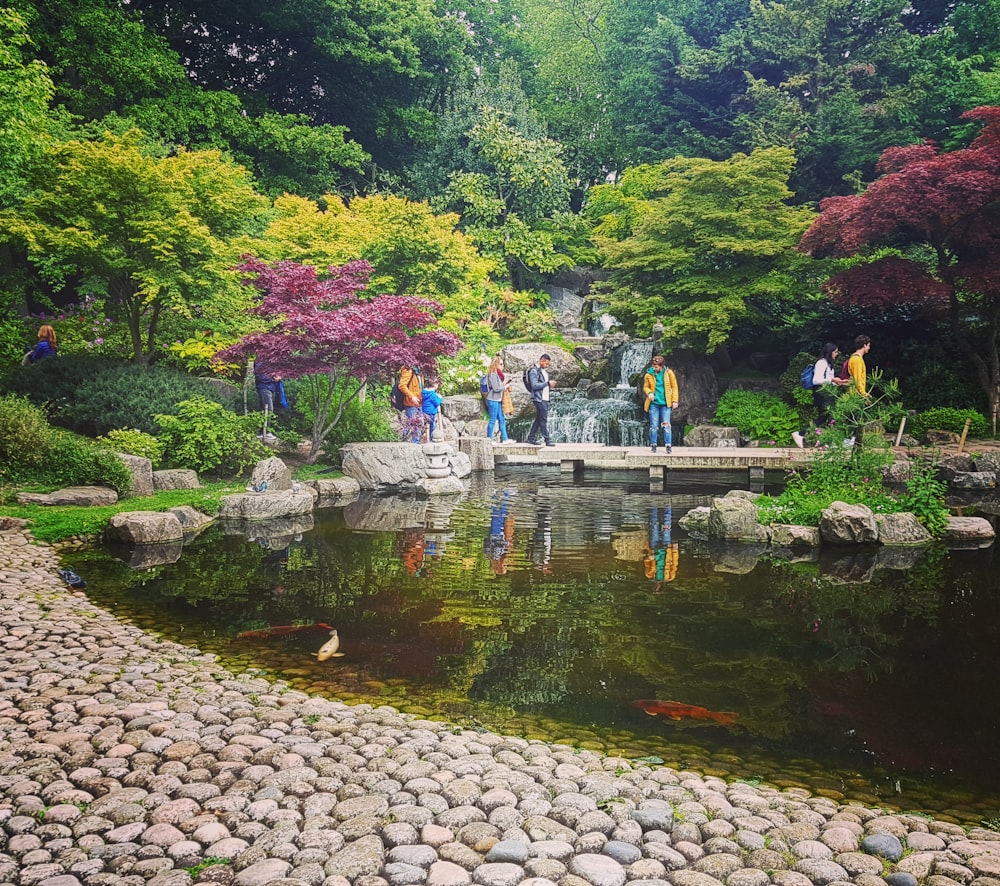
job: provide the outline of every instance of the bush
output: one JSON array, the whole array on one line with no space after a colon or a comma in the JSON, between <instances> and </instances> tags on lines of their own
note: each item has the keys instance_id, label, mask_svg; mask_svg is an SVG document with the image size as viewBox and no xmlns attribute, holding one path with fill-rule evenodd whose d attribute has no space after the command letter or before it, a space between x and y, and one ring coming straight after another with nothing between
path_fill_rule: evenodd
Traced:
<instances>
[{"instance_id":1,"label":"bush","mask_svg":"<svg viewBox=\"0 0 1000 886\"><path fill-rule=\"evenodd\" d=\"M901 509L913 513L917 519L934 536L942 535L948 524L949 512L945 504L946 484L938 479L936 466L922 465L915 467L913 478L906 483L907 491L899 500Z\"/></svg>"},{"instance_id":2,"label":"bush","mask_svg":"<svg viewBox=\"0 0 1000 886\"><path fill-rule=\"evenodd\" d=\"M719 401L713 420L717 423L736 427L744 437L755 440L786 441L799 426L800 420L797 412L776 396L763 392L738 389L730 389L723 394Z\"/></svg>"},{"instance_id":3,"label":"bush","mask_svg":"<svg viewBox=\"0 0 1000 886\"><path fill-rule=\"evenodd\" d=\"M113 451L84 438L52 427L46 420L44 411L24 398L8 395L0 398L0 477L6 482L28 483L41 486L101 485L113 488L122 496L130 490L132 479L129 470Z\"/></svg>"},{"instance_id":4,"label":"bush","mask_svg":"<svg viewBox=\"0 0 1000 886\"><path fill-rule=\"evenodd\" d=\"M255 415L241 416L227 410L216 402L200 396L177 403L175 414L159 414L155 416L160 431L159 436L165 447L165 461L174 467L189 468L201 472L212 472L236 475L272 453L255 436L259 417Z\"/></svg>"},{"instance_id":5,"label":"bush","mask_svg":"<svg viewBox=\"0 0 1000 886\"><path fill-rule=\"evenodd\" d=\"M42 409L30 403L26 398L13 395L0 396L0 475L13 479L44 464L48 441L52 430Z\"/></svg>"},{"instance_id":6,"label":"bush","mask_svg":"<svg viewBox=\"0 0 1000 886\"><path fill-rule=\"evenodd\" d=\"M989 437L991 433L990 427L985 417L975 409L962 409L947 407L942 407L925 411L910 419L910 433L919 438L923 436L928 430L943 430L961 434L964 428L966 420L971 418L969 436L975 438Z\"/></svg>"},{"instance_id":7,"label":"bush","mask_svg":"<svg viewBox=\"0 0 1000 886\"><path fill-rule=\"evenodd\" d=\"M192 377L180 371L156 365L144 366L110 358L71 355L43 361L7 374L6 384L7 390L26 395L35 405L45 405L51 422L93 438L117 428L134 428L153 435L156 431L155 414L172 412L178 402L197 396L225 404L230 399L212 381Z\"/></svg>"},{"instance_id":8,"label":"bush","mask_svg":"<svg viewBox=\"0 0 1000 886\"><path fill-rule=\"evenodd\" d=\"M113 429L98 440L115 451L142 457L149 459L154 468L158 466L163 456L165 446L153 436L137 429Z\"/></svg>"}]
</instances>

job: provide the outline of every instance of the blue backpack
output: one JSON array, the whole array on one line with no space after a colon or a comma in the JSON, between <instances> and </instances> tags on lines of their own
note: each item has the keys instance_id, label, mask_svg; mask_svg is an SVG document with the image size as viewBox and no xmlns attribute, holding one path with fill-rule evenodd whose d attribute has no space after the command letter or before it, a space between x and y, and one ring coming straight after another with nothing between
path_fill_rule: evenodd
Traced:
<instances>
[{"instance_id":1,"label":"blue backpack","mask_svg":"<svg viewBox=\"0 0 1000 886\"><path fill-rule=\"evenodd\" d=\"M489 386L488 375L482 375L479 381L480 387L480 392L482 396L486 396L489 392Z\"/></svg>"},{"instance_id":2,"label":"blue backpack","mask_svg":"<svg viewBox=\"0 0 1000 886\"><path fill-rule=\"evenodd\" d=\"M802 388L808 390L812 390L815 366L815 363L810 363L801 371L800 382Z\"/></svg>"}]
</instances>

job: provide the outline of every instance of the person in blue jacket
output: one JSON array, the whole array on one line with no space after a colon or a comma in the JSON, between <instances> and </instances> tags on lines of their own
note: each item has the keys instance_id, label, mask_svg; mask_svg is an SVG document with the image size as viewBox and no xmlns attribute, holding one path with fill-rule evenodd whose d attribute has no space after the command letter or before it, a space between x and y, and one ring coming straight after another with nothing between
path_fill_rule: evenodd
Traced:
<instances>
[{"instance_id":1,"label":"person in blue jacket","mask_svg":"<svg viewBox=\"0 0 1000 886\"><path fill-rule=\"evenodd\" d=\"M439 384L429 380L421 390L422 398L421 409L428 427L428 442L433 442L437 419L443 399L438 390Z\"/></svg>"},{"instance_id":2,"label":"person in blue jacket","mask_svg":"<svg viewBox=\"0 0 1000 886\"><path fill-rule=\"evenodd\" d=\"M42 325L39 329L37 335L38 341L34 348L25 355L27 363L36 363L48 357L56 356L58 352L55 331L51 325Z\"/></svg>"}]
</instances>

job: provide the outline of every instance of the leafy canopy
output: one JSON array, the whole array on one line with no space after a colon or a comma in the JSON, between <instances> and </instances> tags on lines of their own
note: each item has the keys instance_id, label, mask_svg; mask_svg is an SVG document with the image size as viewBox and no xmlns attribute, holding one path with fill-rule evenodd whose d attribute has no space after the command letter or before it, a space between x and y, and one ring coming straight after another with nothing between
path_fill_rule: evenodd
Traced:
<instances>
[{"instance_id":1,"label":"leafy canopy","mask_svg":"<svg viewBox=\"0 0 1000 886\"><path fill-rule=\"evenodd\" d=\"M402 364L433 368L437 357L456 354L462 344L456 336L437 327L435 313L441 306L427 299L404 295L372 295L367 289L373 268L365 261L351 261L321 276L314 267L284 260L272 265L250 255L240 267L246 283L257 289L263 297L253 311L269 323L268 330L251 334L218 354L220 360L246 359L251 356L265 362L274 373L285 378L307 378L314 420L309 461L314 461L327 437L343 416L347 406L370 380L388 380Z\"/></svg>"},{"instance_id":2,"label":"leafy canopy","mask_svg":"<svg viewBox=\"0 0 1000 886\"><path fill-rule=\"evenodd\" d=\"M252 229L267 209L267 201L255 191L249 171L224 159L217 151L177 151L165 157L144 142L141 132L134 130L120 136L108 134L96 141L73 140L52 146L30 176L31 190L17 210L0 216L0 228L26 248L30 260L50 283L61 285L82 279L103 297L107 314L128 324L134 361L146 362L154 352L162 313L169 310L187 318L199 315L203 324L241 314L243 293L232 267L239 255L230 241Z\"/></svg>"},{"instance_id":3,"label":"leafy canopy","mask_svg":"<svg viewBox=\"0 0 1000 886\"><path fill-rule=\"evenodd\" d=\"M792 194L786 185L795 159L788 148L771 148L734 156L724 161L678 158L655 165L628 169L617 184L600 185L590 189L586 213L594 226L593 236L611 273L609 290L611 312L637 333L648 336L657 317L663 317L668 338L710 351L725 343L737 323L780 329L793 319L805 293L819 290L809 279L814 270L793 250L814 215L808 207L789 205Z\"/></svg>"},{"instance_id":4,"label":"leafy canopy","mask_svg":"<svg viewBox=\"0 0 1000 886\"><path fill-rule=\"evenodd\" d=\"M802 239L802 249L815 256L853 256L854 265L830 278L825 288L839 303L880 307L900 303L916 304L947 317L954 340L971 361L992 409L1000 408L1000 166L1000 107L981 107L963 114L963 118L982 122L982 130L967 147L944 153L931 143L890 148L883 153L878 169L883 174L860 195L828 198L821 203L821 213Z\"/></svg>"}]
</instances>

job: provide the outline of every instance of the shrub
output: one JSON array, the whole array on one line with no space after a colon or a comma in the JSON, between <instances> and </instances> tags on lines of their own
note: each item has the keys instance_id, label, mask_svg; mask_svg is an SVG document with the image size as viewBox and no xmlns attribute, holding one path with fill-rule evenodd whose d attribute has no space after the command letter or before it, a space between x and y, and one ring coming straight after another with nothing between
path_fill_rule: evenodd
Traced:
<instances>
[{"instance_id":1,"label":"shrub","mask_svg":"<svg viewBox=\"0 0 1000 886\"><path fill-rule=\"evenodd\" d=\"M30 403L26 398L13 395L0 396L0 476L6 476L12 479L43 464L48 450L47 442L52 430L42 409Z\"/></svg>"},{"instance_id":2,"label":"shrub","mask_svg":"<svg viewBox=\"0 0 1000 886\"><path fill-rule=\"evenodd\" d=\"M774 440L787 441L800 424L797 412L776 396L763 392L738 389L730 389L723 394L718 403L714 419L719 424L735 426L743 436L756 440Z\"/></svg>"},{"instance_id":3,"label":"shrub","mask_svg":"<svg viewBox=\"0 0 1000 886\"><path fill-rule=\"evenodd\" d=\"M159 427L159 436L165 447L165 460L173 466L193 469L197 471L236 474L272 453L255 436L258 420L257 415L239 416L217 403L202 396L178 402L175 414L157 414L155 418Z\"/></svg>"},{"instance_id":4,"label":"shrub","mask_svg":"<svg viewBox=\"0 0 1000 886\"><path fill-rule=\"evenodd\" d=\"M21 397L8 395L0 398L0 477L6 481L35 484L40 486L101 485L113 488L122 496L130 490L132 480L130 471L112 450L71 433L59 430L48 424L43 410Z\"/></svg>"},{"instance_id":5,"label":"shrub","mask_svg":"<svg viewBox=\"0 0 1000 886\"><path fill-rule=\"evenodd\" d=\"M937 479L936 466L921 465L914 468L914 476L906 483L907 491L899 500L901 510L912 512L918 520L934 536L941 536L948 524L949 512L945 505L946 483Z\"/></svg>"},{"instance_id":6,"label":"shrub","mask_svg":"<svg viewBox=\"0 0 1000 886\"><path fill-rule=\"evenodd\" d=\"M947 407L942 407L928 410L910 419L910 432L917 437L921 437L929 430L943 430L961 434L964 428L966 420L971 418L969 437L980 438L990 436L991 430L986 418L980 413L973 409L962 409Z\"/></svg>"},{"instance_id":7,"label":"shrub","mask_svg":"<svg viewBox=\"0 0 1000 886\"><path fill-rule=\"evenodd\" d=\"M154 468L159 465L164 453L164 445L153 436L137 429L114 429L98 439L115 451L129 454L146 458L150 460Z\"/></svg>"},{"instance_id":8,"label":"shrub","mask_svg":"<svg viewBox=\"0 0 1000 886\"><path fill-rule=\"evenodd\" d=\"M4 389L12 393L23 395L37 406L45 406L47 415L52 423L68 426L63 417L65 410L71 406L76 399L79 391L86 382L99 378L108 370L120 370L128 365L126 360L85 355L61 355L56 359L47 359L26 367L17 366L9 371L4 378Z\"/></svg>"}]
</instances>

